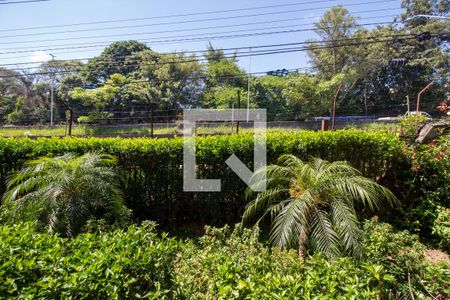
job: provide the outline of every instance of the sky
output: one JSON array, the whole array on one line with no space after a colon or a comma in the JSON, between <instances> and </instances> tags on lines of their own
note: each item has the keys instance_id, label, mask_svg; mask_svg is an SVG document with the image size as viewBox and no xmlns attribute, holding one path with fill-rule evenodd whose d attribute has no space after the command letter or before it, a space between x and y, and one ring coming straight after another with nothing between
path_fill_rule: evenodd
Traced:
<instances>
[{"instance_id":1,"label":"sky","mask_svg":"<svg viewBox=\"0 0 450 300\"><path fill-rule=\"evenodd\" d=\"M134 39L146 42L154 51L162 52L204 50L210 41L215 48L233 49L238 48L238 54L250 53L252 47L258 46L301 42L318 38L313 31L309 30L325 11L333 6L341 4L353 14L360 17L358 23L365 27L370 28L376 25L363 25L380 22L391 22L395 16L401 13L400 0L346 0L342 1L322 0L236 0L218 1L192 0L188 1L174 0L52 0L44 2L7 4L2 3L21 0L0 0L0 67L7 67L11 69L37 67L36 63L30 65L25 63L49 60L52 54L57 59L70 59L89 58L99 55L106 45L114 41ZM238 64L248 72L265 72L273 70L302 68L309 66L306 52L294 52L259 56L254 55L238 58ZM88 22L104 22L100 24L80 24Z\"/></svg>"}]
</instances>

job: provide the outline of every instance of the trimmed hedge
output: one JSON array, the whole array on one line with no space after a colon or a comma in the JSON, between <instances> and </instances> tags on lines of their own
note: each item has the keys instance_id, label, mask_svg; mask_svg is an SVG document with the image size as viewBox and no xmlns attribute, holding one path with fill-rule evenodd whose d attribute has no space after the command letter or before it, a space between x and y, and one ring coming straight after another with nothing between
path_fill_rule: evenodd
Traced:
<instances>
[{"instance_id":1,"label":"trimmed hedge","mask_svg":"<svg viewBox=\"0 0 450 300\"><path fill-rule=\"evenodd\" d=\"M253 163L253 136L246 134L241 135L198 137L197 142L197 150L198 178L217 178L222 180L222 193L185 193L182 188L183 138L170 139L74 138L45 138L34 140L23 138L0 138L0 192L4 191L7 175L13 170L19 168L25 160L42 156L54 156L69 152L81 154L91 150L99 151L117 156L123 180L122 185L127 206L132 209L137 220L151 219L156 221L164 227L186 225L202 230L204 224L219 226L226 223L230 224L239 220L245 205L243 194L246 186L227 166L224 162L233 152L251 168ZM267 133L267 153L268 163L274 163L281 154L291 153L305 159L313 155L328 160L347 160L365 175L374 178L382 177L388 170L405 161L402 144L394 134L378 132L363 132L356 130L344 130L333 132L318 132L304 131L296 133Z\"/></svg>"}]
</instances>

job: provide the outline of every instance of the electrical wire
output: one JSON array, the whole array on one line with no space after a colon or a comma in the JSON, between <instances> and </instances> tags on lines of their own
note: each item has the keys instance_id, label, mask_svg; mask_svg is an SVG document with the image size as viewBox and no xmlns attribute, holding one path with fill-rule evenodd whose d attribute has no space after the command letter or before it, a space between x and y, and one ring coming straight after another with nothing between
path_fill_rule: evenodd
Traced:
<instances>
[{"instance_id":1,"label":"electrical wire","mask_svg":"<svg viewBox=\"0 0 450 300\"><path fill-rule=\"evenodd\" d=\"M281 19L266 21L226 25L211 26L196 28L179 29L149 32L139 32L119 34L107 35L100 35L94 36L90 35L88 36L70 37L54 39L28 40L24 41L4 42L0 42L0 45L20 44L44 42L64 41L69 40L89 39L100 38L120 37L142 35L150 35L164 33L168 33L185 32L227 28L238 27L242 27L246 26L267 24L274 23L281 23L293 21L299 21L299 18L290 18L286 19ZM354 14L366 13L370 12L391 11L398 8L382 8L384 9L369 10L364 11L354 12ZM383 15L366 17L359 19L375 19L391 17L396 17L395 13L390 15ZM303 17L302 19L313 19L317 17ZM305 24L300 24L295 26L304 26L311 25L307 23ZM358 26L364 25L363 23ZM100 43L106 43L105 41Z\"/></svg>"},{"instance_id":2,"label":"electrical wire","mask_svg":"<svg viewBox=\"0 0 450 300\"><path fill-rule=\"evenodd\" d=\"M156 23L150 24L145 24L145 26L177 25L181 24L185 24L203 22L234 19L268 16L293 13L294 12L303 12L307 11L333 8L328 6L326 7L320 7L299 9L291 10L275 11L263 13L230 16L210 18L199 19L193 20L183 20L177 21ZM1 38L12 38L28 36L37 36L53 34L60 34L80 32L87 32L108 30L134 28L141 27L144 25L128 25L124 26L118 26L98 28L82 29L67 30L63 31L45 32L29 33L24 34L8 35L4 35L0 37ZM356 3L348 4L345 6L357 6L369 4L379 4L393 2L397 2L397 0L380 0L376 1L372 1L363 3Z\"/></svg>"},{"instance_id":3,"label":"electrical wire","mask_svg":"<svg viewBox=\"0 0 450 300\"><path fill-rule=\"evenodd\" d=\"M328 46L302 47L291 48L285 49L267 50L264 52L258 52L252 51L251 53L242 55L237 55L234 57L243 57L256 56L278 54L296 52L311 50L322 49L336 48L341 47L353 46L370 44L375 43L382 43L390 41L393 41L393 39L388 39L384 40L378 40L370 41L358 42L343 44ZM41 72L29 74L26 75L40 75L61 74L65 74L76 73L82 71L82 69L78 69L80 70L46 72ZM153 64L172 64L176 63L199 62L199 58L194 60L175 61L169 62L156 62ZM0 78L19 77L24 75L0 75ZM405 39L414 39L416 36L407 37L407 35L401 35ZM306 43L314 44L314 42L301 42Z\"/></svg>"},{"instance_id":4,"label":"electrical wire","mask_svg":"<svg viewBox=\"0 0 450 300\"><path fill-rule=\"evenodd\" d=\"M42 2L47 2L51 0L24 0L22 1L4 1L0 2L0 5L19 4L31 3Z\"/></svg>"},{"instance_id":5,"label":"electrical wire","mask_svg":"<svg viewBox=\"0 0 450 300\"><path fill-rule=\"evenodd\" d=\"M260 32L252 33L224 35L219 35L203 36L196 38L187 38L173 39L155 40L142 41L153 45L156 44L163 44L183 42L203 41L207 41L221 39L238 38L258 36L266 35L283 34L294 33L315 30L313 27L308 29L298 29L275 31ZM40 51L52 51L56 50L77 49L83 49L97 47L103 47L110 44L110 42L105 44L100 44L77 46L48 48L42 49L38 48L30 49L26 47L27 50L18 50L23 48L7 48L10 49L16 49L13 51L0 52L0 55L15 53L26 53ZM362 24L365 25L373 25L390 24L393 22L379 22L375 23Z\"/></svg>"}]
</instances>

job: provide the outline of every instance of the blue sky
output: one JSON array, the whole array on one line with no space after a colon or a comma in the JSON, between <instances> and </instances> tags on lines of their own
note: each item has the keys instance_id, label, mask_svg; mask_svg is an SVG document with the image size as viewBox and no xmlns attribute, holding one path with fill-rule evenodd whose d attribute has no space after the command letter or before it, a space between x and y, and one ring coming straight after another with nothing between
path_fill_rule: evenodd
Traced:
<instances>
[{"instance_id":1,"label":"blue sky","mask_svg":"<svg viewBox=\"0 0 450 300\"><path fill-rule=\"evenodd\" d=\"M155 51L164 52L187 50L202 50L206 48L208 41L178 41L184 39L212 36L305 29L311 28L313 22L331 6L342 4L352 13L361 17L359 24L393 21L393 16L401 13L400 0L386 0L382 3L367 3L378 0L353 0L337 1L315 0L308 1L278 0L238 0L216 1L193 0L189 1L171 0L160 1L146 0L52 0L47 2L5 5L0 5L0 65L46 60L53 54L58 59L67 59L93 57L102 51L104 47L76 48L96 45L118 40L135 39L145 41L154 41L147 44ZM300 42L317 37L310 31L210 40L215 47L226 48L246 47L261 45ZM251 72L296 68L308 66L308 58L304 52L296 52L264 56L252 57ZM135 21L35 29L17 30L23 28L136 18L154 18L156 19ZM220 13L211 13L180 17L158 17L179 14L197 13L287 4L291 6ZM246 71L249 66L249 58L239 58L239 63ZM201 29L202 27L231 26L226 28ZM11 68L36 66L31 64L27 65L7 66ZM249 23L259 23L254 25L242 25ZM263 14L257 17L247 15ZM173 41L163 43L163 39ZM105 27L116 27L113 29L105 29ZM234 18L225 20L226 16ZM167 23L161 26L156 23ZM123 35L112 37L108 35ZM49 50L55 48L67 49Z\"/></svg>"}]
</instances>

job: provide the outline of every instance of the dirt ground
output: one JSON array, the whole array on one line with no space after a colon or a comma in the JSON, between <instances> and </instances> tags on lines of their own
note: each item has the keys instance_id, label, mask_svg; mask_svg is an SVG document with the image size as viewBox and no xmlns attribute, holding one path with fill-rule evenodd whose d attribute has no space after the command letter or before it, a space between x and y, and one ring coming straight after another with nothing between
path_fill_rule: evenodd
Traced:
<instances>
[{"instance_id":1,"label":"dirt ground","mask_svg":"<svg viewBox=\"0 0 450 300\"><path fill-rule=\"evenodd\" d=\"M450 264L450 256L445 252L441 250L437 249L429 249L424 252L424 254L425 258L429 261L433 263L438 263L436 262L444 261Z\"/></svg>"}]
</instances>

